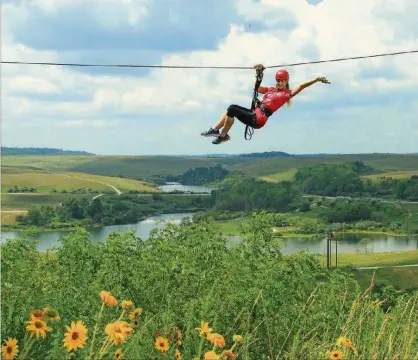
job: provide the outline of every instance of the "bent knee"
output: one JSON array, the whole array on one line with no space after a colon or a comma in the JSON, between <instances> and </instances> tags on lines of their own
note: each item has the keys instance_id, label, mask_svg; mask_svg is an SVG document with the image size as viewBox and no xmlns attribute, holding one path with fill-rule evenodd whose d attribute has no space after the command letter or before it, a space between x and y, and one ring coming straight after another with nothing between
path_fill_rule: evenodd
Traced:
<instances>
[{"instance_id":1,"label":"bent knee","mask_svg":"<svg viewBox=\"0 0 418 360\"><path fill-rule=\"evenodd\" d=\"M237 106L238 105L232 104L227 108L227 112L226 113L228 117L234 117L236 112Z\"/></svg>"}]
</instances>

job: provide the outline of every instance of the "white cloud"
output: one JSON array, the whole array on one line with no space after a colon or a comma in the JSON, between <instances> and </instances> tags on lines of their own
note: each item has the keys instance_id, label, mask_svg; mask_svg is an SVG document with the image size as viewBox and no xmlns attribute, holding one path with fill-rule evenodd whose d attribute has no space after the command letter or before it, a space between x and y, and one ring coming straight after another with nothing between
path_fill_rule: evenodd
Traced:
<instances>
[{"instance_id":1,"label":"white cloud","mask_svg":"<svg viewBox=\"0 0 418 360\"><path fill-rule=\"evenodd\" d=\"M114 128L118 126L118 122L108 122L101 120L92 120L86 119L88 120L71 120L60 122L54 125L58 127L71 128L86 128L90 127L95 128Z\"/></svg>"},{"instance_id":2,"label":"white cloud","mask_svg":"<svg viewBox=\"0 0 418 360\"><path fill-rule=\"evenodd\" d=\"M120 116L136 118L142 115L169 116L168 121L181 124L185 132L198 134L211 122L216 121L231 102L249 107L255 78L252 70L166 69L153 69L147 77L96 76L78 72L73 68L45 66L4 65L2 66L4 103L3 118L8 124L9 138L17 136L11 129L20 121L34 123L52 119L62 127L82 128L86 126L107 127L115 124L102 120L103 116ZM253 34L241 24L230 24L230 32L220 41L216 50L187 52L167 55L161 61L161 65L248 66L261 62L266 65L345 57L418 48L418 39L413 36L398 37L392 24L400 27L399 19L418 9L418 2L407 0L370 0L366 1L326 0L316 6L308 4L306 0L279 1L265 0L256 3L249 0L236 0L236 8L249 21L265 22L266 29ZM375 92L393 90L394 103L400 91L418 92L418 55L407 55L388 58L379 58L303 66L289 67L292 85L321 75L330 79L333 84L329 86L318 84L298 95L291 110L281 110L269 120L268 129L258 134L256 142L239 141L235 134L233 142L221 146L220 151L242 152L255 145L254 151L263 151L261 139L274 147L286 146L292 152L306 152L309 140L313 149L333 150L327 144L327 135L339 140L334 145L356 152L358 148L384 150L387 133L406 139L403 144L408 144L413 132L391 131L392 126L399 126L396 119L401 108L395 110L396 103L381 104L382 110L376 109L376 103L352 108L356 116L344 109L332 112L327 116L339 116L339 121L328 122L324 125L324 112L336 97L342 99L355 95L361 98ZM9 4L3 5L5 28L2 60L43 61L59 61L59 54L53 51L38 51L21 44L14 43L8 22L30 17L30 6L38 6L53 14L58 8L68 6L69 1L33 0L30 5L23 3L19 6ZM124 21L139 27L143 17L147 16L146 1L123 0L116 8L114 0L102 7L102 2L94 2L97 23L115 32ZM405 78L382 77L365 80L359 76L360 71L378 69L383 66L403 74ZM172 146L177 139L163 141L164 153L174 148L181 153L201 151L201 138L197 137L181 147ZM385 140L374 139L376 146L370 144L370 132L354 136L359 126L363 126L369 117L376 119L367 124L385 128L377 130ZM283 31L279 20L294 17L298 24L290 34ZM302 112L308 102L322 105L324 110L319 114ZM302 53L305 46L317 46L319 59L312 59ZM31 95L67 96L70 101L48 101ZM273 76L276 69L266 69L263 83L274 84ZM407 22L402 30L411 34L418 32L416 22ZM171 10L170 19L174 27L179 23L179 14ZM412 123L412 113L402 113L407 129ZM237 122L233 133L243 133L243 127ZM205 149L209 152L217 152L210 143ZM151 127L145 130L150 137L154 133ZM321 131L314 134L320 125ZM402 148L401 140L397 147Z\"/></svg>"}]
</instances>

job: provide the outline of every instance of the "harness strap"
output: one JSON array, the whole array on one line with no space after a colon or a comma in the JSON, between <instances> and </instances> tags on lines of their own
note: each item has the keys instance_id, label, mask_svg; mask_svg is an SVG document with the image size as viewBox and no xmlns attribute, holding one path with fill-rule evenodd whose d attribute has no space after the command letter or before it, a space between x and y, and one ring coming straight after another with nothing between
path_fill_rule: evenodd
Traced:
<instances>
[{"instance_id":1,"label":"harness strap","mask_svg":"<svg viewBox=\"0 0 418 360\"><path fill-rule=\"evenodd\" d=\"M258 92L257 90L261 83L263 78L263 70L265 69L256 69L256 79L254 88L252 101L251 105L251 109L253 112L257 104L264 112L265 111L261 108L262 104L258 98ZM251 139L254 132L254 129L247 125L246 125L245 129L245 133L244 135L246 140L250 140ZM249 136L249 138L247 138L247 133ZM266 114L269 116L267 113Z\"/></svg>"}]
</instances>

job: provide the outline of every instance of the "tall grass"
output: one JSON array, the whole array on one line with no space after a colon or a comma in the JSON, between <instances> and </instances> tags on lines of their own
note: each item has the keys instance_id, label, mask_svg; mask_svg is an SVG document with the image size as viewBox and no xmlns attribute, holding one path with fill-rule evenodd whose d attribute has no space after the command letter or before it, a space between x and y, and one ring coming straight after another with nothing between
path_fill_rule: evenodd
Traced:
<instances>
[{"instance_id":1,"label":"tall grass","mask_svg":"<svg viewBox=\"0 0 418 360\"><path fill-rule=\"evenodd\" d=\"M281 255L281 240L271 236L271 218L264 214L257 214L251 220L243 242L231 247L226 247L226 240L205 224L193 224L185 221L179 226L169 224L163 229L153 231L149 240L138 239L129 232L113 233L100 244L89 241L87 232L81 229L61 239L62 247L41 256L36 250L36 245L24 239L14 239L2 246L2 290L1 329L2 339L15 338L21 349L28 349L26 340L31 339L26 328L31 311L48 307L56 310L61 318L48 325L53 329L34 342L27 356L36 359L97 358L101 352L103 360L114 358L117 350L127 359L192 359L227 358L251 360L276 359L326 359L330 358L359 359L416 359L417 355L418 294L400 297L388 311L383 311L382 299L375 299L370 289L362 293L357 283L350 275L338 270L330 272L322 268L316 258L303 252L289 256ZM81 321L87 329L86 340L83 346L69 352L62 341L69 325ZM116 320L125 322L124 342L113 344ZM125 301L132 301L132 307L141 309L139 317L129 317ZM232 348L232 354L223 352Z\"/></svg>"}]
</instances>

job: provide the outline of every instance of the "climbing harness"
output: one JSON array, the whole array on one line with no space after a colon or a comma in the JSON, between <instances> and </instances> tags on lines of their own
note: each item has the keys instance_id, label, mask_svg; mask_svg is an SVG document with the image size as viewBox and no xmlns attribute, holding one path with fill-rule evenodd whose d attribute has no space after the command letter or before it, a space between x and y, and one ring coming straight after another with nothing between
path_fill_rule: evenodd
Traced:
<instances>
[{"instance_id":1,"label":"climbing harness","mask_svg":"<svg viewBox=\"0 0 418 360\"><path fill-rule=\"evenodd\" d=\"M257 89L258 89L262 81L264 68L257 68L256 71L256 79L254 88L252 101L251 106L251 111L255 111L254 110L257 104L264 112L268 112L268 111L258 98L258 93ZM245 133L244 135L246 140L251 140L252 136L254 132L254 129L248 125L246 125L245 129Z\"/></svg>"}]
</instances>

